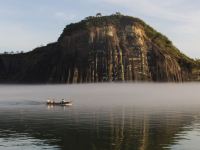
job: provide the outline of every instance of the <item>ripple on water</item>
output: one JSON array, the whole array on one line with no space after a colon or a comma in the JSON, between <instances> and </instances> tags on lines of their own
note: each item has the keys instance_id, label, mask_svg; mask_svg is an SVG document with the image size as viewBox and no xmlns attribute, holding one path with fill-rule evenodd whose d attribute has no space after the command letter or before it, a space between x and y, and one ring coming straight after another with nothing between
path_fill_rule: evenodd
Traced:
<instances>
[{"instance_id":1,"label":"ripple on water","mask_svg":"<svg viewBox=\"0 0 200 150\"><path fill-rule=\"evenodd\" d=\"M15 131L3 130L5 131L0 131L0 150L46 150L44 149L53 150L60 150L59 146L53 145L48 144L48 142L44 140L34 139L36 138L31 137L27 134L20 134L13 132Z\"/></svg>"}]
</instances>

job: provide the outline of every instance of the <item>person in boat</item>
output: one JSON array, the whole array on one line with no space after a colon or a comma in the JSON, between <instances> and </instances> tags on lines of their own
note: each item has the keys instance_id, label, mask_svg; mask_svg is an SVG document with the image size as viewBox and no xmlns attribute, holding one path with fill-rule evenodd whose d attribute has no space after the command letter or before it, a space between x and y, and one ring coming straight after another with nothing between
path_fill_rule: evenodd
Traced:
<instances>
[{"instance_id":1,"label":"person in boat","mask_svg":"<svg viewBox=\"0 0 200 150\"><path fill-rule=\"evenodd\" d=\"M55 100L54 99L50 100L52 99L48 99L47 102L47 104L55 104Z\"/></svg>"},{"instance_id":2,"label":"person in boat","mask_svg":"<svg viewBox=\"0 0 200 150\"><path fill-rule=\"evenodd\" d=\"M70 104L72 102L68 101L65 101L67 100L62 99L61 104Z\"/></svg>"},{"instance_id":3,"label":"person in boat","mask_svg":"<svg viewBox=\"0 0 200 150\"><path fill-rule=\"evenodd\" d=\"M61 104L65 104L67 102L63 99L62 98Z\"/></svg>"}]
</instances>

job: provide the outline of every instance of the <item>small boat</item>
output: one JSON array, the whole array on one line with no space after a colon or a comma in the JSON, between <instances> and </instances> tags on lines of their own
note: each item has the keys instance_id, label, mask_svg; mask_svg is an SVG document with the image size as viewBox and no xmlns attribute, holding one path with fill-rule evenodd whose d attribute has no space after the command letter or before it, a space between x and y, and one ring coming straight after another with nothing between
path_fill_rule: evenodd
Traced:
<instances>
[{"instance_id":1,"label":"small boat","mask_svg":"<svg viewBox=\"0 0 200 150\"><path fill-rule=\"evenodd\" d=\"M72 101L67 101L63 99L62 101L58 102L57 102L54 100L47 100L47 103L45 104L49 105L53 105L66 106L71 106L72 105Z\"/></svg>"}]
</instances>

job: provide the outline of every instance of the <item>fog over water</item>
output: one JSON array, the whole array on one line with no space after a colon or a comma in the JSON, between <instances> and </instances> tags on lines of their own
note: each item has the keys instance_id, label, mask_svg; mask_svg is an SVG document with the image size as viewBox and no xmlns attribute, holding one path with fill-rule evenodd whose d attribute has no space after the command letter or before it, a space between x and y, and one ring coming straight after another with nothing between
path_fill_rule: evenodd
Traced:
<instances>
[{"instance_id":1,"label":"fog over water","mask_svg":"<svg viewBox=\"0 0 200 150\"><path fill-rule=\"evenodd\" d=\"M101 84L84 84L62 85L0 85L0 150L19 150L23 149L30 150L42 150L46 149L57 150L126 150L198 150L200 146L200 84L196 83L138 83L103 83ZM73 101L73 105L69 107L64 107L58 106L50 107L46 105L47 98L53 98L58 101L64 98Z\"/></svg>"},{"instance_id":2,"label":"fog over water","mask_svg":"<svg viewBox=\"0 0 200 150\"><path fill-rule=\"evenodd\" d=\"M63 85L0 85L0 102L25 101L25 103L35 101L40 102L44 102L48 98L52 98L59 99L63 98L72 99L74 103L78 103L82 104L89 103L89 105L128 105L157 106L178 106L187 105L192 106L200 105L200 94L199 90L200 88L200 84L196 83L187 83L183 84L169 83L162 84L144 83L132 83L128 84L110 83L103 84L85 84Z\"/></svg>"}]
</instances>

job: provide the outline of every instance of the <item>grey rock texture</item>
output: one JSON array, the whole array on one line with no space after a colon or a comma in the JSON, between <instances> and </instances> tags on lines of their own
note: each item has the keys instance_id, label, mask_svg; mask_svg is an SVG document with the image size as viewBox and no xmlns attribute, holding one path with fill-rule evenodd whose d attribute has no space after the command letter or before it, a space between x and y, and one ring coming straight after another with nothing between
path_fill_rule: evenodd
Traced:
<instances>
[{"instance_id":1,"label":"grey rock texture","mask_svg":"<svg viewBox=\"0 0 200 150\"><path fill-rule=\"evenodd\" d=\"M164 36L156 31L139 19L127 16L119 15L110 15L112 16L94 17L89 17L78 23L67 25L57 42L48 45L43 47L37 48L27 53L10 55L8 54L0 55L0 82L3 83L88 83L99 82L122 81L147 81L170 82L180 82L190 80L191 73L195 62L191 59L183 54Z\"/></svg>"}]
</instances>

